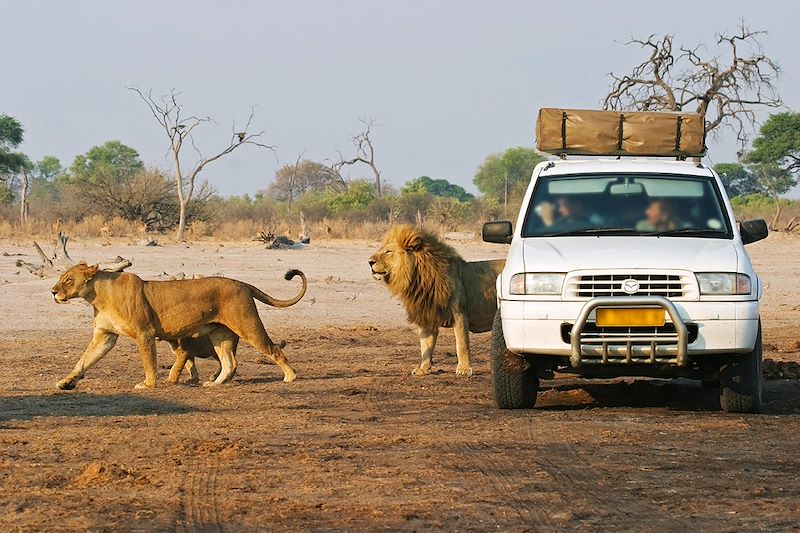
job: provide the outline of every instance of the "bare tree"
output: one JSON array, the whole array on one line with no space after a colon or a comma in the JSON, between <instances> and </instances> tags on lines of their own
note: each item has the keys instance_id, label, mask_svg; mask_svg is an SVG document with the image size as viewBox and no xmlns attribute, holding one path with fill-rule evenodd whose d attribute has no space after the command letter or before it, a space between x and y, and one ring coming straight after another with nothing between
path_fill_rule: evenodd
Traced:
<instances>
[{"instance_id":1,"label":"bare tree","mask_svg":"<svg viewBox=\"0 0 800 533\"><path fill-rule=\"evenodd\" d=\"M375 163L375 158L373 141L371 136L372 129L375 125L374 119L367 119L363 118L359 120L364 126L364 130L351 139L356 149L356 153L354 157L346 160L340 152L339 159L331 168L338 173L342 167L361 163L369 166L373 174L376 194L379 198L382 194L381 179L381 174Z\"/></svg>"},{"instance_id":2,"label":"bare tree","mask_svg":"<svg viewBox=\"0 0 800 533\"><path fill-rule=\"evenodd\" d=\"M29 168L23 167L20 173L21 177L20 190L20 223L24 225L27 224L29 215L29 209L28 194L30 190L30 186L31 182L29 172Z\"/></svg>"},{"instance_id":3,"label":"bare tree","mask_svg":"<svg viewBox=\"0 0 800 533\"><path fill-rule=\"evenodd\" d=\"M293 198L293 192L297 175L298 168L301 160L303 156L307 150L305 148L298 156L294 166L292 170L289 182L289 194L287 204L287 210L291 210L291 206Z\"/></svg>"},{"instance_id":4,"label":"bare tree","mask_svg":"<svg viewBox=\"0 0 800 533\"><path fill-rule=\"evenodd\" d=\"M233 125L231 138L228 145L210 157L204 157L196 145L192 133L197 127L213 120L209 117L183 116L183 109L177 98L178 94L174 90L157 101L152 95L152 90L145 93L135 87L127 87L137 94L148 107L156 120L163 129L170 142L169 152L172 156L175 173L175 182L180 212L176 236L177 241L183 241L185 232L187 208L193 197L197 177L207 165L231 153L241 146L252 145L274 151L274 147L256 141L266 132L248 133L254 114L252 109L244 128L239 130ZM184 171L182 164L181 152L187 139L197 155L197 160Z\"/></svg>"},{"instance_id":5,"label":"bare tree","mask_svg":"<svg viewBox=\"0 0 800 533\"><path fill-rule=\"evenodd\" d=\"M659 38L654 34L645 39L631 39L627 44L639 45L650 52L649 57L632 69L631 74L620 76L610 72L613 83L603 103L605 109L628 109L658 111L690 111L706 115L706 130L711 133L719 127L728 127L734 131L743 150L748 140L748 132L755 128L755 107L781 107L782 103L775 82L780 72L779 66L765 54L758 39L766 31L753 31L742 22L737 33L732 35L718 34L716 38L717 47L723 47L728 59L724 62L719 55L707 54L704 44L690 48L681 45L676 51L673 45L674 34Z\"/></svg>"}]
</instances>

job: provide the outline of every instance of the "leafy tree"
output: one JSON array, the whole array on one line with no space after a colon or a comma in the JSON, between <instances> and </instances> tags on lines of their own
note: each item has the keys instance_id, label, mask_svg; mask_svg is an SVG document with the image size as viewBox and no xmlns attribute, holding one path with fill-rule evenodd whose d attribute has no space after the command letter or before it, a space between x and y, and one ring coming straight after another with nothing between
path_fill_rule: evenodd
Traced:
<instances>
[{"instance_id":1,"label":"leafy tree","mask_svg":"<svg viewBox=\"0 0 800 533\"><path fill-rule=\"evenodd\" d=\"M433 179L427 176L421 176L410 180L400 189L401 193L405 195L413 193L426 192L438 197L454 198L462 202L466 202L475 199L473 195L465 191L461 186L451 183L444 179Z\"/></svg>"},{"instance_id":2,"label":"leafy tree","mask_svg":"<svg viewBox=\"0 0 800 533\"><path fill-rule=\"evenodd\" d=\"M7 115L0 115L0 202L10 204L18 195L20 208L20 222L26 222L28 213L28 193L30 189L30 181L29 177L33 166L29 158L21 152L13 151L22 143L24 130L17 120Z\"/></svg>"},{"instance_id":3,"label":"leafy tree","mask_svg":"<svg viewBox=\"0 0 800 533\"><path fill-rule=\"evenodd\" d=\"M288 164L281 167L276 172L274 181L267 188L266 195L281 201L287 201L291 198L295 198L305 193L313 191L324 191L331 189L336 192L344 192L347 188L345 183L337 172L331 168L321 163L308 160L303 160L295 164Z\"/></svg>"},{"instance_id":4,"label":"leafy tree","mask_svg":"<svg viewBox=\"0 0 800 533\"><path fill-rule=\"evenodd\" d=\"M753 163L777 165L794 174L800 173L800 113L788 111L771 115L760 128L759 136L753 142L753 149L747 156L747 160Z\"/></svg>"},{"instance_id":5,"label":"leafy tree","mask_svg":"<svg viewBox=\"0 0 800 533\"><path fill-rule=\"evenodd\" d=\"M797 184L797 175L800 171L800 114L792 112L786 112L771 115L760 128L758 137L753 141L753 150L744 157L762 188L762 192L772 197L775 203L776 211L771 225L773 229L777 229L777 224L781 214L782 206L780 197Z\"/></svg>"},{"instance_id":6,"label":"leafy tree","mask_svg":"<svg viewBox=\"0 0 800 533\"><path fill-rule=\"evenodd\" d=\"M785 194L796 184L796 180L790 175L788 171L774 164L764 163L752 163L745 165L741 163L720 163L712 167L720 176L730 197L753 194L774 196L775 194L779 196Z\"/></svg>"},{"instance_id":7,"label":"leafy tree","mask_svg":"<svg viewBox=\"0 0 800 533\"><path fill-rule=\"evenodd\" d=\"M32 163L21 173L22 183L20 189L20 201L22 205L23 200L21 192L25 192L25 206L21 205L21 213L23 220L27 218L28 204L41 215L44 211L54 214L54 204L59 203L62 198L60 184L55 180L64 172L59 159L53 156L45 156L40 160Z\"/></svg>"},{"instance_id":8,"label":"leafy tree","mask_svg":"<svg viewBox=\"0 0 800 533\"><path fill-rule=\"evenodd\" d=\"M72 180L83 181L91 183L96 183L100 180L122 181L143 170L144 166L137 151L119 141L113 140L100 145L92 147L86 154L77 156L70 167L69 173Z\"/></svg>"},{"instance_id":9,"label":"leafy tree","mask_svg":"<svg viewBox=\"0 0 800 533\"><path fill-rule=\"evenodd\" d=\"M760 193L761 189L757 184L755 176L741 163L717 163L713 168L719 175L723 182L730 198L739 196Z\"/></svg>"},{"instance_id":10,"label":"leafy tree","mask_svg":"<svg viewBox=\"0 0 800 533\"><path fill-rule=\"evenodd\" d=\"M719 174L731 198L748 197L771 198L775 205L776 213L771 226L775 229L781 214L782 206L780 197L796 185L797 181L787 170L773 163L752 163L745 165L738 163L721 163L714 166L714 170Z\"/></svg>"},{"instance_id":11,"label":"leafy tree","mask_svg":"<svg viewBox=\"0 0 800 533\"><path fill-rule=\"evenodd\" d=\"M331 212L335 214L343 210L350 209L365 209L376 197L376 190L374 184L364 180L358 180L350 183L346 191L338 194L332 192L326 193L326 202L330 208Z\"/></svg>"},{"instance_id":12,"label":"leafy tree","mask_svg":"<svg viewBox=\"0 0 800 533\"><path fill-rule=\"evenodd\" d=\"M23 153L14 151L23 142L23 127L16 119L4 114L0 116L0 204L10 204L15 198L14 190L15 186L14 179L26 166L30 162Z\"/></svg>"},{"instance_id":13,"label":"leafy tree","mask_svg":"<svg viewBox=\"0 0 800 533\"><path fill-rule=\"evenodd\" d=\"M6 177L12 174L19 172L26 161L25 156L21 153L13 151L23 142L23 135L24 131L22 126L16 119L4 114L0 116L0 177Z\"/></svg>"},{"instance_id":14,"label":"leafy tree","mask_svg":"<svg viewBox=\"0 0 800 533\"><path fill-rule=\"evenodd\" d=\"M480 191L488 198L504 203L518 185L527 185L532 175L533 167L543 159L533 148L516 147L505 150L506 152L489 155L480 166L473 181Z\"/></svg>"},{"instance_id":15,"label":"leafy tree","mask_svg":"<svg viewBox=\"0 0 800 533\"><path fill-rule=\"evenodd\" d=\"M753 163L749 167L761 189L761 194L767 195L773 199L775 206L775 214L772 222L770 226L774 230L778 229L777 224L781 216L782 210L781 196L790 190L793 186L797 184L797 180L785 169L773 163Z\"/></svg>"},{"instance_id":16,"label":"leafy tree","mask_svg":"<svg viewBox=\"0 0 800 533\"><path fill-rule=\"evenodd\" d=\"M42 159L34 164L33 173L33 178L45 181L53 181L63 172L63 168L59 159L54 156L43 156Z\"/></svg>"}]
</instances>

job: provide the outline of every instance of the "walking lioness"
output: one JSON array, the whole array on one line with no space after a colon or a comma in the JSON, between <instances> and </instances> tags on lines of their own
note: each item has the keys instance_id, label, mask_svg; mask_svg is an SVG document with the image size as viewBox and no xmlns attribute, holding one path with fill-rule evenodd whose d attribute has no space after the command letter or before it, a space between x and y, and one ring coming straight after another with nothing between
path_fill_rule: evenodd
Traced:
<instances>
[{"instance_id":1,"label":"walking lioness","mask_svg":"<svg viewBox=\"0 0 800 533\"><path fill-rule=\"evenodd\" d=\"M272 342L259 318L254 299L276 307L288 307L298 302L305 293L308 284L305 276L300 270L289 270L284 277L289 280L299 275L302 279L302 289L293 299L278 301L248 283L221 277L209 277L192 280L160 281L145 281L133 274L122 272L106 272L82 262L65 271L51 291L56 302L65 303L72 298L81 297L94 306L94 325L93 338L71 373L57 383L60 389L73 389L86 371L111 350L120 334L135 338L144 368L145 380L135 388L155 387L156 382L156 340L176 341L207 334L220 360L221 369L216 379L205 385L218 385L231 379L236 371L235 342L240 338L264 353L283 370L285 383L295 380L295 372L289 365L280 347Z\"/></svg>"}]
</instances>

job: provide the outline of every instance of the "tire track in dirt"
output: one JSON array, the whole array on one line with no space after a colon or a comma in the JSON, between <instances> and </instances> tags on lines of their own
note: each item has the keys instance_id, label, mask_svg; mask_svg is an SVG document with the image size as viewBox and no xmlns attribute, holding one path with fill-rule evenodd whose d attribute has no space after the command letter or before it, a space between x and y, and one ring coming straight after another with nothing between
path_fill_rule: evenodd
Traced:
<instances>
[{"instance_id":1,"label":"tire track in dirt","mask_svg":"<svg viewBox=\"0 0 800 533\"><path fill-rule=\"evenodd\" d=\"M632 494L630 490L619 484L612 486L608 472L598 472L597 466L585 458L585 454L578 453L576 444L569 442L546 446L539 444L544 437L552 438L543 434L541 425L537 426L535 416L526 417L527 444L534 452L540 465L552 479L550 483L559 488L559 492L570 510L578 510L576 497L586 501L588 509L595 513L599 511L607 511L613 515L613 524L604 523L604 527L610 526L619 531L639 531L644 517L650 520L650 525L674 530L692 527L692 522L671 516L667 519L661 515L660 510L642 499L640 494Z\"/></svg>"},{"instance_id":2,"label":"tire track in dirt","mask_svg":"<svg viewBox=\"0 0 800 533\"><path fill-rule=\"evenodd\" d=\"M478 469L486 480L494 488L491 492L503 498L498 504L509 508L515 513L525 530L538 531L554 531L559 530L564 526L558 524L553 521L550 514L544 510L543 501L534 501L538 499L544 500L546 498L537 498L529 492L520 490L520 476L513 476L507 469L518 463L510 452L503 455L503 461L496 457L497 449L477 444L467 444L462 447L450 445L451 451L458 454L466 453L469 457L468 463Z\"/></svg>"},{"instance_id":3,"label":"tire track in dirt","mask_svg":"<svg viewBox=\"0 0 800 533\"><path fill-rule=\"evenodd\" d=\"M190 467L191 471L187 472L179 489L180 497L180 518L175 528L176 531L189 533L198 531L223 533L223 529L220 519L218 506L217 469L196 464Z\"/></svg>"}]
</instances>

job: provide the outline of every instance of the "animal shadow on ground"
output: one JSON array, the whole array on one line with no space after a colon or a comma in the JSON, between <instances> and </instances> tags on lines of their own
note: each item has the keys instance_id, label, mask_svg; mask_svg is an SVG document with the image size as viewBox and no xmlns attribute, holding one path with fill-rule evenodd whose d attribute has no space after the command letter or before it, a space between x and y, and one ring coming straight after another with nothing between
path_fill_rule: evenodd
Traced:
<instances>
[{"instance_id":1,"label":"animal shadow on ground","mask_svg":"<svg viewBox=\"0 0 800 533\"><path fill-rule=\"evenodd\" d=\"M594 382L586 380L569 379L567 383L559 383L560 380L543 381L540 388L537 408L548 410L570 410L617 407L665 408L669 410L697 412L720 410L719 389L702 389L698 381L683 379L668 380L660 379L636 379L632 381L612 381ZM766 380L762 408L762 414L781 415L800 415L800 380Z\"/></svg>"},{"instance_id":2,"label":"animal shadow on ground","mask_svg":"<svg viewBox=\"0 0 800 533\"><path fill-rule=\"evenodd\" d=\"M186 406L173 402L131 394L98 395L83 393L36 395L28 396L0 396L0 422L12 420L27 420L41 416L59 416L68 417L73 416L94 417L117 416L130 416L154 414L181 414L197 411L194 407Z\"/></svg>"}]
</instances>

